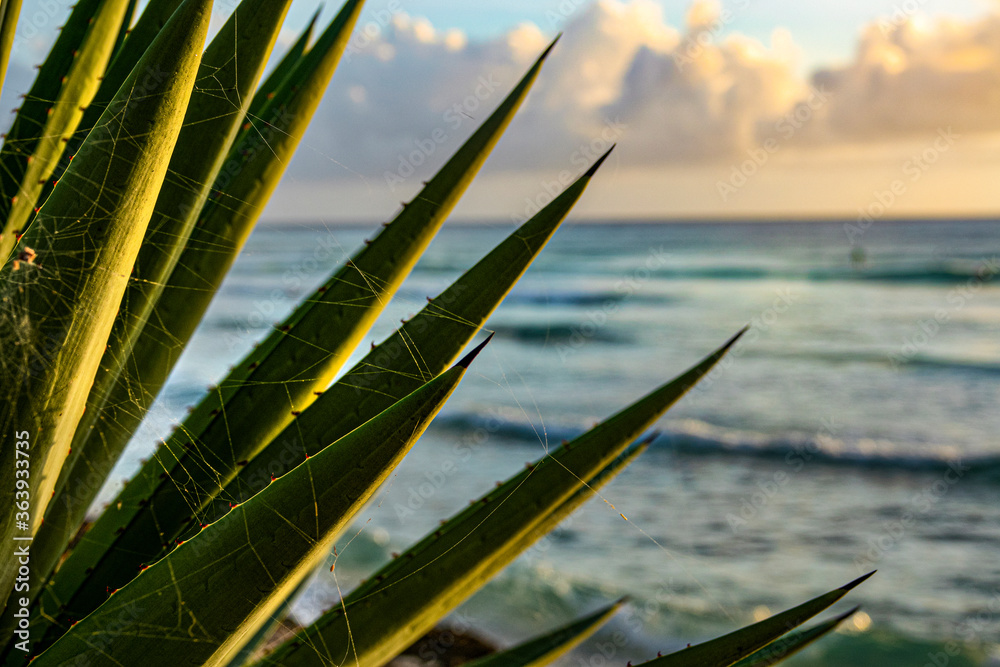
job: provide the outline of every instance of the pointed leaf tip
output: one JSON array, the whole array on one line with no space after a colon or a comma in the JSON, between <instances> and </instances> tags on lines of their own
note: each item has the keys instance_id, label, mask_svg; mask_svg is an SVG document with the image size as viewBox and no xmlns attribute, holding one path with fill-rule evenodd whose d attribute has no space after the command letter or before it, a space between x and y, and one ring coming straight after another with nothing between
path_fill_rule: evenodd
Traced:
<instances>
[{"instance_id":1,"label":"pointed leaf tip","mask_svg":"<svg viewBox=\"0 0 1000 667\"><path fill-rule=\"evenodd\" d=\"M562 36L563 32L559 32L550 44L546 48L538 58L538 62L544 61L548 56L552 50L559 41Z\"/></svg>"},{"instance_id":2,"label":"pointed leaf tip","mask_svg":"<svg viewBox=\"0 0 1000 667\"><path fill-rule=\"evenodd\" d=\"M482 350L492 339L496 332L491 332L487 338L469 353L459 361L456 365L460 367L468 369L472 362Z\"/></svg>"},{"instance_id":3,"label":"pointed leaf tip","mask_svg":"<svg viewBox=\"0 0 1000 667\"><path fill-rule=\"evenodd\" d=\"M877 572L877 570L874 570L866 574L841 587L839 590L849 591L858 586Z\"/></svg>"},{"instance_id":4,"label":"pointed leaf tip","mask_svg":"<svg viewBox=\"0 0 1000 667\"><path fill-rule=\"evenodd\" d=\"M646 446L652 443L663 433L659 430L655 430L650 433L637 444L637 446Z\"/></svg>"},{"instance_id":5,"label":"pointed leaf tip","mask_svg":"<svg viewBox=\"0 0 1000 667\"><path fill-rule=\"evenodd\" d=\"M597 159L594 163L585 173L585 177L592 177L596 172L601 165L611 153L613 151L617 144L613 144L602 156Z\"/></svg>"},{"instance_id":6,"label":"pointed leaf tip","mask_svg":"<svg viewBox=\"0 0 1000 667\"><path fill-rule=\"evenodd\" d=\"M837 623L839 623L853 615L860 610L861 606L857 605L852 608L836 617L832 620Z\"/></svg>"},{"instance_id":7,"label":"pointed leaf tip","mask_svg":"<svg viewBox=\"0 0 1000 667\"><path fill-rule=\"evenodd\" d=\"M724 344L720 350L720 352L727 352L749 329L751 325L747 324L735 334Z\"/></svg>"},{"instance_id":8,"label":"pointed leaf tip","mask_svg":"<svg viewBox=\"0 0 1000 667\"><path fill-rule=\"evenodd\" d=\"M645 452L648 448L650 443L646 441L635 444L636 445L631 446L624 454L626 456L638 456Z\"/></svg>"}]
</instances>

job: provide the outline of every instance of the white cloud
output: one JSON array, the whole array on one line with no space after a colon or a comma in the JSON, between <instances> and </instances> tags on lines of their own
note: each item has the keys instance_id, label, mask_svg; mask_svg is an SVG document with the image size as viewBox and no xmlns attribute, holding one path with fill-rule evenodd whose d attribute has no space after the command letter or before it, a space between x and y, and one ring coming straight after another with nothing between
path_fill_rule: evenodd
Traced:
<instances>
[{"instance_id":1,"label":"white cloud","mask_svg":"<svg viewBox=\"0 0 1000 667\"><path fill-rule=\"evenodd\" d=\"M799 49L787 31L776 29L768 45L730 31L727 26L739 8L728 9L710 0L697 0L688 10L685 26L671 26L654 0L599 0L568 17L563 37L491 162L493 169L564 167L573 151L599 135L608 120L619 119L629 127L620 154L631 165L731 159L772 136L800 147L846 141L869 142L911 136L949 124L963 131L1000 130L1000 15L994 13L970 22L901 15L863 28L854 60L841 67L824 69L805 79L798 70ZM522 24L503 37L487 43L470 43L459 31L439 32L426 21L397 14L389 27L342 65L294 166L295 175L379 175L398 169L438 129L448 136L417 169L415 178L430 175L504 96L549 39L533 24ZM828 92L817 106L814 86ZM807 118L787 132L796 113Z\"/></svg>"},{"instance_id":2,"label":"white cloud","mask_svg":"<svg viewBox=\"0 0 1000 667\"><path fill-rule=\"evenodd\" d=\"M894 22L886 20L867 26L860 39L854 61L844 67L818 71L813 80L831 90L831 102L827 117L827 128L833 137L857 139L883 138L887 135L906 135L947 126L966 132L1000 130L1000 14L992 14L970 23L944 19L932 22L919 15Z\"/></svg>"},{"instance_id":3,"label":"white cloud","mask_svg":"<svg viewBox=\"0 0 1000 667\"><path fill-rule=\"evenodd\" d=\"M568 14L562 22L563 37L486 168L493 173L535 171L549 178L563 170L580 171L580 155L605 143L609 120L626 126L614 161L624 170L676 169L697 163L705 174L724 172L768 139L780 142L782 154L772 167L787 159L823 161L833 150L872 162L875 155L896 155L896 150L869 150L886 143L924 140L940 127L952 127L963 136L1000 131L1000 8L972 20L931 20L919 13L898 15L861 27L854 56L848 62L803 75L800 49L789 31L777 27L766 44L737 33L732 28L748 0L694 0L679 26L667 21L659 0L596 0ZM384 10L376 21L360 26L286 177L286 185L309 193L311 183L337 180L357 197L407 197L444 162L505 96L553 36L528 22L489 42L470 41L460 30L439 30L427 20ZM37 47L34 41L26 44L8 78L6 106L14 106L17 93L27 89L33 72L26 66ZM403 187L386 189L385 174L405 174ZM280 41L287 46L295 37L287 32Z\"/></svg>"}]
</instances>

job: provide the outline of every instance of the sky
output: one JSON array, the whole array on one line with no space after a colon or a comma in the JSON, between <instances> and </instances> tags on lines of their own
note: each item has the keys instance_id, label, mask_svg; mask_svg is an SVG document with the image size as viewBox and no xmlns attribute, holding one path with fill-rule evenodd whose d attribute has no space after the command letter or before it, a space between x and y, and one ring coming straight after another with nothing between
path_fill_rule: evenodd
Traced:
<instances>
[{"instance_id":1,"label":"sky","mask_svg":"<svg viewBox=\"0 0 1000 667\"><path fill-rule=\"evenodd\" d=\"M264 216L268 221L363 222L389 219L493 109L556 34L564 33L524 106L454 214L464 220L520 221L544 204L612 143L618 144L574 214L581 219L793 218L835 217L867 221L884 217L995 216L1000 205L1000 3L975 0L814 0L744 0L677 2L662 0L485 0L473 3L437 0L369 0L339 69L298 152ZM30 84L30 66L41 57L56 21L36 20L65 0L25 0L12 69L1 100L5 107ZM291 42L320 3L296 0L289 14L276 55ZM216 1L216 26L231 12L233 0ZM339 9L334 3L321 11L324 25Z\"/></svg>"}]
</instances>

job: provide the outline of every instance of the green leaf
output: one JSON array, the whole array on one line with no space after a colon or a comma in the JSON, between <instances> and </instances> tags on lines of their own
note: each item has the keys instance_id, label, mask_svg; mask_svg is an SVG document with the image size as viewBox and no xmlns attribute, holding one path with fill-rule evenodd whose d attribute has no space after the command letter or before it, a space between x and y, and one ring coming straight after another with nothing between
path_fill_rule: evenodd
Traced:
<instances>
[{"instance_id":1,"label":"green leaf","mask_svg":"<svg viewBox=\"0 0 1000 667\"><path fill-rule=\"evenodd\" d=\"M2 88L8 66L10 53L14 38L22 2L22 0L0 0L0 88Z\"/></svg>"},{"instance_id":2,"label":"green leaf","mask_svg":"<svg viewBox=\"0 0 1000 667\"><path fill-rule=\"evenodd\" d=\"M130 30L135 17L138 0L129 0L129 2L121 22L112 52L112 60L120 50Z\"/></svg>"},{"instance_id":3,"label":"green leaf","mask_svg":"<svg viewBox=\"0 0 1000 667\"><path fill-rule=\"evenodd\" d=\"M244 236L251 228L234 211L215 206L207 218L203 212L149 317L149 323L134 343L129 361L106 401L105 409L95 427L97 441L112 451L119 452L135 430L203 314L211 296L202 280L213 281L216 288L242 244L228 245L227 236L242 225ZM50 616L46 609L66 609L58 618L83 617L103 601L107 589L123 585L142 563L152 562L170 536L160 535L165 522L174 521L174 531L189 517L185 495L174 486L180 482L163 471L174 471L177 461L165 446L117 498L121 511L104 514L88 532L88 550L75 549L41 597L41 616ZM350 0L313 50L312 75L300 89L288 90L286 124L270 146L275 152L244 163L239 151L231 148L224 165L237 164L243 168L226 191L254 211L261 208L293 151L325 89L360 8L361 0ZM183 426L199 434L213 421L227 439L217 444L222 448L228 444L224 420L214 421L213 406L195 413ZM181 510L156 516L147 501L158 487L180 504ZM125 537L116 533L133 522L138 524ZM136 30L126 40L123 52L136 37ZM209 471L200 471L209 474L211 486L220 483ZM134 540L135 550L124 546Z\"/></svg>"},{"instance_id":4,"label":"green leaf","mask_svg":"<svg viewBox=\"0 0 1000 667\"><path fill-rule=\"evenodd\" d=\"M835 629L845 620L857 612L858 606L834 618L807 629L787 634L756 652L734 664L734 667L767 667L779 663Z\"/></svg>"},{"instance_id":5,"label":"green leaf","mask_svg":"<svg viewBox=\"0 0 1000 667\"><path fill-rule=\"evenodd\" d=\"M584 484L568 499L543 516L540 521L496 556L497 563L504 565L512 561L553 530L581 506L597 496L597 492L640 456L656 438L658 434L654 432L642 441L632 445L614 460L594 476L586 479Z\"/></svg>"},{"instance_id":6,"label":"green leaf","mask_svg":"<svg viewBox=\"0 0 1000 667\"><path fill-rule=\"evenodd\" d=\"M60 569L43 614L53 606L78 619L99 604L108 588L119 588L141 564L152 562L176 539L192 517L206 524L199 512L237 472L240 462L251 458L299 412L316 399L315 393L331 380L431 240L460 192L523 98L538 69L539 62L499 109L427 186L441 206L410 205L372 241L310 297L231 371L164 443L113 503L117 510L105 513L88 531L88 550L75 550ZM209 268L214 253L190 254L196 235L218 227L210 222L196 229L150 319L177 341L188 334L177 320L190 317L199 300L211 295L202 281L218 268ZM137 364L149 361L143 335L132 352ZM123 428L121 419L105 417L101 432ZM178 317L169 317L164 306L166 301ZM216 235L214 246L224 245Z\"/></svg>"},{"instance_id":7,"label":"green leaf","mask_svg":"<svg viewBox=\"0 0 1000 667\"><path fill-rule=\"evenodd\" d=\"M92 667L132 665L147 667L174 667L180 655L191 664L213 667L226 663L328 554L336 537L402 459L456 387L471 362L488 339L462 361L286 475L144 571L68 631L33 663L34 667L54 667L82 655ZM141 609L141 631L128 632L112 622L128 609Z\"/></svg>"},{"instance_id":8,"label":"green leaf","mask_svg":"<svg viewBox=\"0 0 1000 667\"><path fill-rule=\"evenodd\" d=\"M212 188L213 197L199 212L196 225L150 316L151 325L145 328L133 348L132 363L114 387L101 418L102 438L116 444L129 438L146 413L189 340L283 172L328 84L362 5L361 0L350 0L325 31L307 59L302 59L295 69L298 74L294 81L288 76L274 99L272 122L264 132L242 133L226 157L222 171ZM286 417L291 408L281 410Z\"/></svg>"},{"instance_id":9,"label":"green leaf","mask_svg":"<svg viewBox=\"0 0 1000 667\"><path fill-rule=\"evenodd\" d=\"M344 426L349 423L357 424L377 413L420 385L423 375L440 373L466 344L553 234L603 160L603 156L577 181L544 210L516 231L421 312L410 320L385 343L377 347L340 381L327 390L320 399L293 424L300 428L288 428L243 468L234 480L219 493L219 497L239 502L249 498L265 486L271 475L279 476L293 467L283 453L288 450L286 438L300 438L313 424L323 429L323 420L310 417L330 406L345 405L334 398L340 394L345 402L356 395L354 384L359 373L370 379L373 373L384 373L385 382L366 395L377 400L356 405L349 419L341 419L345 412L330 410L329 420L337 425L310 442L318 444L308 452L314 454L322 449L318 442L333 442L354 428ZM371 359L382 355L390 345L398 349L404 349L403 340L412 348L424 350L421 368L411 367L412 355L394 355L397 360L372 368ZM225 513L224 504L217 499L214 508L203 521L211 521ZM181 536L195 534L200 524L192 520ZM275 458L275 442L286 443ZM303 454L296 458L296 465L306 458ZM446 316L441 304L448 305Z\"/></svg>"},{"instance_id":10,"label":"green leaf","mask_svg":"<svg viewBox=\"0 0 1000 667\"><path fill-rule=\"evenodd\" d=\"M0 336L5 342L5 362L0 371L9 398L0 407L2 483L13 489L14 466L12 441L15 430L31 432L32 533L36 532L65 457L119 305L169 161L192 90L210 12L210 2L189 0L182 12L164 28L87 141L91 149L69 169L16 249L20 256L36 255L33 262L7 263L0 272ZM13 580L12 558L3 564L0 592L5 600ZM0 534L8 544L14 531L13 514L5 513ZM171 72L171 76L147 78L147 72Z\"/></svg>"},{"instance_id":11,"label":"green leaf","mask_svg":"<svg viewBox=\"0 0 1000 667\"><path fill-rule=\"evenodd\" d=\"M596 492L643 453L649 445L649 440L631 446L598 474L587 480L587 484L566 501L548 514L530 531L504 549L494 553L489 561L484 558L481 565L488 565L491 572L499 571L538 540L553 529L581 505L595 496ZM414 563L411 574L419 569L424 578L437 579L448 585L452 574L435 561L427 564ZM472 594L474 590L458 592L451 602L436 607L439 611L436 621L445 615L447 611ZM351 605L366 594L363 589L351 593L345 600L345 605ZM288 653L269 656L258 664L277 664L274 660L283 660ZM415 546L399 557L405 559L416 558ZM294 648L295 638L276 650L284 652ZM372 575L374 579L387 576L389 572L385 569ZM446 522L440 531L442 535L447 533L452 522ZM418 545L435 538L428 534ZM482 511L478 514L488 520L488 512ZM492 575L484 574L482 584ZM479 503L473 503L474 507L482 507L480 498ZM311 627L304 632L316 632L315 628ZM316 622L321 625L326 621L322 618ZM419 632L412 632L414 638L419 636ZM385 598L391 604L392 598ZM326 616L336 612L327 612Z\"/></svg>"},{"instance_id":12,"label":"green leaf","mask_svg":"<svg viewBox=\"0 0 1000 667\"><path fill-rule=\"evenodd\" d=\"M550 204L514 232L382 343L373 349L347 373L323 392L313 405L289 425L239 471L236 477L217 497L226 501L247 499L261 489L273 475L279 475L350 431L446 368L473 337L554 234L607 156L607 152ZM208 520L225 510L225 502L217 500Z\"/></svg>"},{"instance_id":13,"label":"green leaf","mask_svg":"<svg viewBox=\"0 0 1000 667\"><path fill-rule=\"evenodd\" d=\"M465 663L465 667L543 667L571 650L589 637L619 610L627 600L623 598L615 603L544 635L532 639L509 649Z\"/></svg>"},{"instance_id":14,"label":"green leaf","mask_svg":"<svg viewBox=\"0 0 1000 667\"><path fill-rule=\"evenodd\" d=\"M589 479L611 466L611 475L637 455L637 451L615 464L617 457L718 362L739 336L739 334L699 364L518 473L456 515L383 568L305 630L258 664L296 667L332 664L384 664L431 628L442 617L478 589L542 534L538 528L548 530L588 497L577 495ZM562 507L566 512L549 521Z\"/></svg>"},{"instance_id":15,"label":"green leaf","mask_svg":"<svg viewBox=\"0 0 1000 667\"><path fill-rule=\"evenodd\" d=\"M101 79L99 87L84 111L80 121L66 142L66 147L58 163L38 200L42 202L46 201L53 188L53 183L59 180L75 156L79 155L84 141L101 117L122 85L157 34L181 4L183 0L150 0L136 23L127 33L124 40L116 49L112 59Z\"/></svg>"},{"instance_id":16,"label":"green leaf","mask_svg":"<svg viewBox=\"0 0 1000 667\"><path fill-rule=\"evenodd\" d=\"M260 113L265 105L275 96L282 82L297 65L305 52L317 22L321 9L318 9L300 35L269 74L259 86L247 110L246 115L249 119L262 120ZM249 130L252 126L248 125L245 129Z\"/></svg>"},{"instance_id":17,"label":"green leaf","mask_svg":"<svg viewBox=\"0 0 1000 667\"><path fill-rule=\"evenodd\" d=\"M648 448L651 438L631 446L598 474L587 480L586 485L575 493L572 497L547 515L532 530L510 546L506 551L499 552L494 558L494 567L497 571L510 562L557 526L584 503L593 498L602 487L636 459ZM294 593L286 602L284 609L272 619L274 627L287 616L295 596ZM437 576L436 570L424 572L428 576ZM439 575L446 579L451 575L447 573ZM409 558L409 551L402 557ZM270 631L264 639L270 637ZM375 573L376 578L382 573Z\"/></svg>"},{"instance_id":18,"label":"green leaf","mask_svg":"<svg viewBox=\"0 0 1000 667\"><path fill-rule=\"evenodd\" d=\"M84 519L88 507L101 487L93 481L105 479L127 443L125 439L108 440L99 423L103 408L157 297L177 260L218 170L240 125L247 104L276 39L291 0L244 0L211 42L203 56L197 78L199 82L191 98L174 151L128 285L121 303L121 315L116 319L87 400L87 409L80 421L55 488L55 494L32 546L30 590L37 593Z\"/></svg>"},{"instance_id":19,"label":"green leaf","mask_svg":"<svg viewBox=\"0 0 1000 667\"><path fill-rule=\"evenodd\" d=\"M183 4L183 0L149 0L135 22L123 35L119 32L118 37L120 43L107 70L104 74L101 86L88 108L79 129L75 134L75 139L80 143L97 122L123 82L131 73L136 64L143 56L151 43L165 24Z\"/></svg>"},{"instance_id":20,"label":"green leaf","mask_svg":"<svg viewBox=\"0 0 1000 667\"><path fill-rule=\"evenodd\" d=\"M225 667L242 667L248 663L250 659L265 647L282 625L282 621L290 616L292 609L292 602L311 584L308 576L294 589L286 595L282 604L276 607L269 617L260 622L258 627L253 636L243 642L242 648L234 652Z\"/></svg>"},{"instance_id":21,"label":"green leaf","mask_svg":"<svg viewBox=\"0 0 1000 667\"><path fill-rule=\"evenodd\" d=\"M727 667L761 649L838 601L848 592L871 576L873 571L841 587L779 614L726 635L641 664L653 667Z\"/></svg>"},{"instance_id":22,"label":"green leaf","mask_svg":"<svg viewBox=\"0 0 1000 667\"><path fill-rule=\"evenodd\" d=\"M5 221L0 238L0 261L5 263L35 212L43 186L54 172L67 140L82 118L83 110L97 91L102 73L111 57L116 35L128 4L127 0L79 0L17 113L0 152L0 218Z\"/></svg>"}]
</instances>

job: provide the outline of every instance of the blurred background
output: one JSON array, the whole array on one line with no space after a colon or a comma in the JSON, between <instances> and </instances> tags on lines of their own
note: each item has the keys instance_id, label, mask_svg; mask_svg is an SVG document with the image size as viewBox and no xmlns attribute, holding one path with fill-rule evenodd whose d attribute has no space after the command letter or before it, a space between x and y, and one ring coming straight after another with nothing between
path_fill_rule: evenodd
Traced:
<instances>
[{"instance_id":1,"label":"blurred background","mask_svg":"<svg viewBox=\"0 0 1000 667\"><path fill-rule=\"evenodd\" d=\"M667 415L649 452L572 518L449 618L450 625L501 645L557 625L627 593L634 603L563 664L597 666L642 660L760 619L877 568L880 573L849 597L864 609L842 631L787 662L791 665L1000 665L1000 399L1000 190L1000 7L995 2L919 0L793 3L786 0L708 2L543 0L474 3L372 0L290 170L157 405L114 475L116 485L134 472L175 418L332 270L314 261L316 247L336 247L344 260L462 143L557 32L564 35L526 103L483 172L369 338L379 341L556 194L614 142L617 147L567 223L489 323L496 337L433 426L341 545L336 577L324 571L296 607L297 621L307 622L380 564L499 480L695 363L748 322L752 329L717 371ZM2 105L14 107L67 10L68 0L26 0ZM303 0L289 14L286 45L307 22L319 4ZM216 23L221 25L234 3L221 0Z\"/></svg>"}]
</instances>

